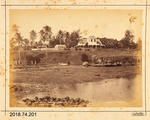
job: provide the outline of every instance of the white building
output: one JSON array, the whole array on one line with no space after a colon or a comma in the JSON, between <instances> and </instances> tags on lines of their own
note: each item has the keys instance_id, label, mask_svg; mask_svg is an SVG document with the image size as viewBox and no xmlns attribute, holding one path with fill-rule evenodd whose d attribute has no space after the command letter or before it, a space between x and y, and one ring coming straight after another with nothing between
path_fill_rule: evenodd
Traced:
<instances>
[{"instance_id":1,"label":"white building","mask_svg":"<svg viewBox=\"0 0 150 120\"><path fill-rule=\"evenodd\" d=\"M80 47L87 47L85 46L90 47L103 47L104 46L100 40L100 38L97 38L93 36L88 37L90 38L82 38L79 42L77 46Z\"/></svg>"},{"instance_id":2,"label":"white building","mask_svg":"<svg viewBox=\"0 0 150 120\"><path fill-rule=\"evenodd\" d=\"M55 50L65 50L66 49L66 45L64 45L58 44L60 45L55 45Z\"/></svg>"},{"instance_id":3,"label":"white building","mask_svg":"<svg viewBox=\"0 0 150 120\"><path fill-rule=\"evenodd\" d=\"M80 47L84 47L85 46L87 42L87 38L81 38L83 39L79 39L81 40L79 41L77 46Z\"/></svg>"}]
</instances>

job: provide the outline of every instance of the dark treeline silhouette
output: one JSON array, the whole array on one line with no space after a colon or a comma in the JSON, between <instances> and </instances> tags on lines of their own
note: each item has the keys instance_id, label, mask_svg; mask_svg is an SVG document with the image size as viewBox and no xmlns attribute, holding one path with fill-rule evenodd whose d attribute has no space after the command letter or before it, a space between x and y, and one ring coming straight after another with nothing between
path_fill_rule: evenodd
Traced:
<instances>
[{"instance_id":1,"label":"dark treeline silhouette","mask_svg":"<svg viewBox=\"0 0 150 120\"><path fill-rule=\"evenodd\" d=\"M72 33L65 31L61 30L60 29L56 35L53 34L50 26L47 25L42 28L38 33L34 30L31 30L30 33L30 37L29 39L25 38L24 39L18 29L18 27L17 25L13 25L13 31L14 35L13 36L10 40L10 44L11 48L15 48L22 47L25 49L35 48L44 47L55 47L55 45L61 44L62 46L62 44L66 45L67 48L74 47L77 45L80 39L80 30L78 30L71 32ZM38 42L36 39L38 38L38 34L39 34L39 37Z\"/></svg>"},{"instance_id":2,"label":"dark treeline silhouette","mask_svg":"<svg viewBox=\"0 0 150 120\"><path fill-rule=\"evenodd\" d=\"M137 48L138 44L139 43L136 43L132 40L134 40L134 36L130 30L126 30L125 33L124 37L119 41L116 39L102 38L101 39L102 44L107 48Z\"/></svg>"},{"instance_id":3,"label":"dark treeline silhouette","mask_svg":"<svg viewBox=\"0 0 150 120\"><path fill-rule=\"evenodd\" d=\"M71 32L60 30L58 32L55 36L53 33L51 27L47 25L42 28L39 32L34 31L36 30L31 30L29 34L30 35L29 39L23 37L19 31L19 27L17 25L13 25L12 30L14 34L12 38L10 40L10 46L12 49L16 49L21 47L24 49L38 48L47 47L52 48L56 46L54 45L66 45L67 49L68 48L74 47L78 45L78 43L82 37L80 34L80 30L78 30ZM121 40L104 38L99 38L99 39L103 45L103 47L108 48L137 48L138 44L133 41L134 40L134 36L130 30L126 30L125 33L124 37ZM37 37L38 38L38 42L37 39ZM139 41L138 43L140 43ZM39 39L38 37L39 36Z\"/></svg>"}]
</instances>

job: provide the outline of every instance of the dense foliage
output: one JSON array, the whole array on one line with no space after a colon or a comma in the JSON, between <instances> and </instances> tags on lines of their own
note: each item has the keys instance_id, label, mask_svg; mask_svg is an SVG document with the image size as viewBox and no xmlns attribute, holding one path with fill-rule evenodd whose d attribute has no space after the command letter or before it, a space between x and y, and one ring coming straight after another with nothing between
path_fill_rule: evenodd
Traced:
<instances>
[{"instance_id":1,"label":"dense foliage","mask_svg":"<svg viewBox=\"0 0 150 120\"><path fill-rule=\"evenodd\" d=\"M24 49L39 48L44 47L48 47L52 48L56 46L54 45L58 45L61 44L66 45L67 48L69 48L77 46L79 41L85 36L80 36L80 30L78 30L70 32L65 31L61 30L60 29L56 35L53 34L51 27L47 25L42 28L39 32L34 31L36 30L31 30L29 34L29 39L23 37L19 31L19 27L17 25L13 25L12 29L13 35L13 36L10 40L10 46L12 49L16 49L20 48L20 47ZM110 39L105 37L103 38L98 38L103 45L103 47L108 48L137 48L137 43L134 42L134 36L133 34L130 30L126 30L125 33L124 37L120 40L114 39ZM39 39L38 36L38 34L39 35ZM87 47L86 44L85 47ZM138 43L140 43L139 41ZM38 41L37 39L38 38Z\"/></svg>"}]
</instances>

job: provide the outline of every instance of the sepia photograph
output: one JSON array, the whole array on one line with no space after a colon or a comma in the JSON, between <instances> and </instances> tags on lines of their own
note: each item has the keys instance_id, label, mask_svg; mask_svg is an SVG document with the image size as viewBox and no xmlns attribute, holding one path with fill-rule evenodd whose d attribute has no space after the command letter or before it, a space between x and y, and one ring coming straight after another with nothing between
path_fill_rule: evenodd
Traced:
<instances>
[{"instance_id":1,"label":"sepia photograph","mask_svg":"<svg viewBox=\"0 0 150 120\"><path fill-rule=\"evenodd\" d=\"M9 71L10 75L9 98L10 107L105 107L142 107L142 51L143 29L143 11L139 9L9 9L9 54L10 58L9 63L10 68Z\"/></svg>"}]
</instances>

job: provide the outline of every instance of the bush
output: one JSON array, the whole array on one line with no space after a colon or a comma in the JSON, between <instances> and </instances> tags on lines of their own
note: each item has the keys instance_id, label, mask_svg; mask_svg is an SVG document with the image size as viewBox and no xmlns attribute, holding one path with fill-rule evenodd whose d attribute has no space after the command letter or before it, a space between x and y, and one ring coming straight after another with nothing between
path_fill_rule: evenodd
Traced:
<instances>
[{"instance_id":1,"label":"bush","mask_svg":"<svg viewBox=\"0 0 150 120\"><path fill-rule=\"evenodd\" d=\"M81 56L81 61L84 62L88 62L89 60L89 58L87 54L83 53Z\"/></svg>"}]
</instances>

